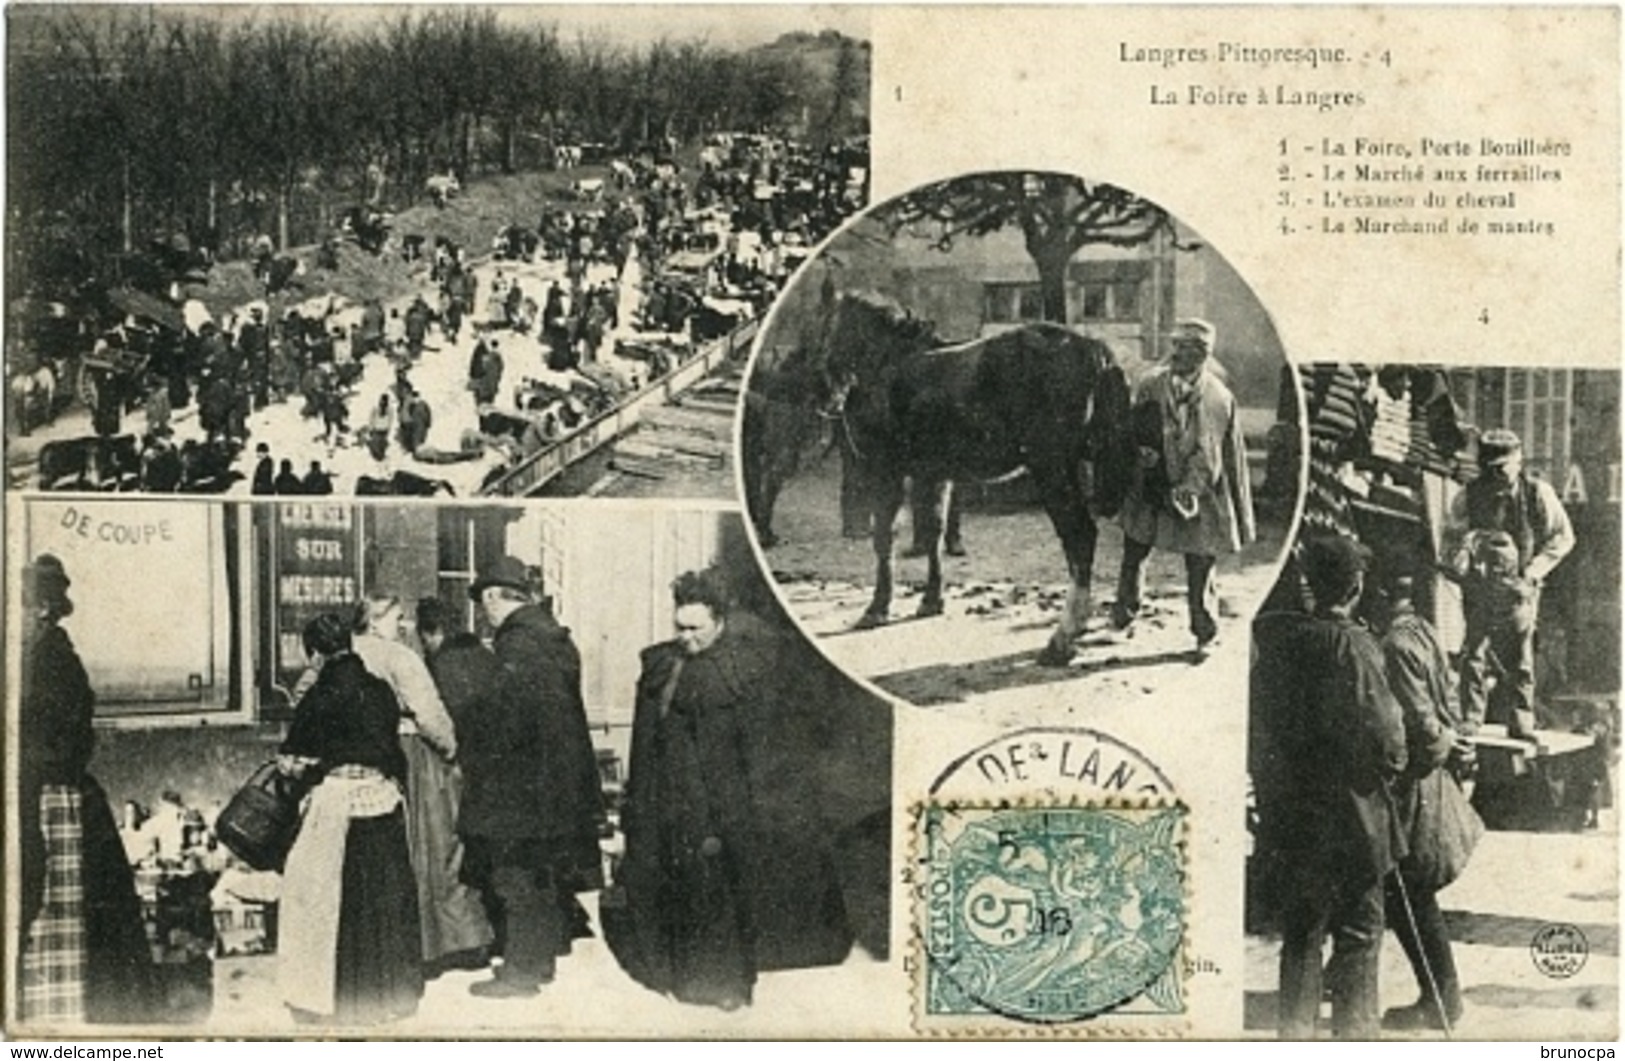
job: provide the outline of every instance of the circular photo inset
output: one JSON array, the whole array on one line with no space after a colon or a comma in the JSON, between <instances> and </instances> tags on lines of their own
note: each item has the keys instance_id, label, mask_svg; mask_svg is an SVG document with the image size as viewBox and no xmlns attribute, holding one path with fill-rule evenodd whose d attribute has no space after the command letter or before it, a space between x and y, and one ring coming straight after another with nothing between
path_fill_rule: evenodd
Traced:
<instances>
[{"instance_id":1,"label":"circular photo inset","mask_svg":"<svg viewBox=\"0 0 1625 1061\"><path fill-rule=\"evenodd\" d=\"M1091 681L1091 699L1115 689L1136 699L1227 646L1245 655L1245 622L1271 585L1302 486L1297 392L1270 317L1240 276L1201 236L1158 204L1122 188L1059 172L1006 171L968 175L919 188L867 211L834 235L798 272L771 312L753 355L740 440L742 488L759 553L789 611L835 663L906 701L941 706L1061 682Z\"/></svg>"}]
</instances>

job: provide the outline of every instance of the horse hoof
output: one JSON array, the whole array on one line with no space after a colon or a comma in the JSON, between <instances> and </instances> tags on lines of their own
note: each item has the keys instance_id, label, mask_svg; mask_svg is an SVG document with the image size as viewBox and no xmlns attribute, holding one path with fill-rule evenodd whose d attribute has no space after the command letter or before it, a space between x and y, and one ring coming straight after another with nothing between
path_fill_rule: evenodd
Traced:
<instances>
[{"instance_id":1,"label":"horse hoof","mask_svg":"<svg viewBox=\"0 0 1625 1061\"><path fill-rule=\"evenodd\" d=\"M1075 650L1070 646L1058 647L1051 641L1038 655L1037 662L1040 666L1051 667L1065 667L1070 664L1075 654Z\"/></svg>"},{"instance_id":2,"label":"horse hoof","mask_svg":"<svg viewBox=\"0 0 1625 1061\"><path fill-rule=\"evenodd\" d=\"M887 621L886 613L865 612L854 626L854 630L864 630L876 628L885 625Z\"/></svg>"},{"instance_id":3,"label":"horse hoof","mask_svg":"<svg viewBox=\"0 0 1625 1061\"><path fill-rule=\"evenodd\" d=\"M759 544L764 549L772 548L778 544L780 540L777 535L770 532L765 532L758 535Z\"/></svg>"},{"instance_id":4,"label":"horse hoof","mask_svg":"<svg viewBox=\"0 0 1625 1061\"><path fill-rule=\"evenodd\" d=\"M965 557L969 554L962 543L950 543L944 548L948 556L960 558Z\"/></svg>"},{"instance_id":5,"label":"horse hoof","mask_svg":"<svg viewBox=\"0 0 1625 1061\"><path fill-rule=\"evenodd\" d=\"M923 601L917 612L917 616L921 618L926 618L939 616L944 613L944 607L943 602L939 601Z\"/></svg>"}]
</instances>

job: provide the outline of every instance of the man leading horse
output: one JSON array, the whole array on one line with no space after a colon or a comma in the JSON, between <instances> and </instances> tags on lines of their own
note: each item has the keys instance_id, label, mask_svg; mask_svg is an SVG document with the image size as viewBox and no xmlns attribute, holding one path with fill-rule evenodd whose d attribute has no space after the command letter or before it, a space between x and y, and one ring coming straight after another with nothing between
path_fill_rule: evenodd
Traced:
<instances>
[{"instance_id":1,"label":"man leading horse","mask_svg":"<svg viewBox=\"0 0 1625 1061\"><path fill-rule=\"evenodd\" d=\"M893 524L912 480L918 493L916 539L927 545L928 578L918 614L928 617L942 613L942 554L944 522L954 481L998 480L1026 470L1063 546L1070 577L1067 607L1039 662L1060 667L1070 661L1088 611L1098 519L1115 515L1123 497L1132 460L1127 449L1129 393L1123 373L1105 344L1050 323L1030 324L998 335L950 346L938 345L932 329L885 299L847 294L833 301L820 353L824 393L820 412L836 420L862 477L877 567L874 595L859 627L887 622L893 587Z\"/></svg>"},{"instance_id":2,"label":"man leading horse","mask_svg":"<svg viewBox=\"0 0 1625 1061\"><path fill-rule=\"evenodd\" d=\"M1149 375L1139 386L1132 415L1140 457L1137 474L1122 508L1124 539L1117 600L1112 609L1112 625L1124 631L1133 625L1141 606L1142 566L1154 547L1184 554L1190 624L1199 655L1209 650L1218 634L1214 569L1219 555L1237 552L1256 537L1245 443L1233 395L1208 367L1217 331L1208 321L1194 318L1178 321L1173 330L1170 363Z\"/></svg>"}]
</instances>

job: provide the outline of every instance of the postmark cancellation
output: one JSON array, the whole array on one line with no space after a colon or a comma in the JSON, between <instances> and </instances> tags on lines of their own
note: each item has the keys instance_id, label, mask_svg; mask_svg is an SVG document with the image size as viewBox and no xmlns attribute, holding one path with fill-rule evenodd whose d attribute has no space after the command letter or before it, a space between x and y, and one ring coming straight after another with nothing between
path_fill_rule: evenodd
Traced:
<instances>
[{"instance_id":1,"label":"postmark cancellation","mask_svg":"<svg viewBox=\"0 0 1625 1061\"><path fill-rule=\"evenodd\" d=\"M933 799L916 806L912 828L914 886L912 971L915 1030L930 1034L984 1036L1056 1035L1133 1037L1175 1033L1185 1026L1186 1006L1182 954L1188 917L1185 833L1188 808L1174 800L1075 802L967 802Z\"/></svg>"}]
</instances>

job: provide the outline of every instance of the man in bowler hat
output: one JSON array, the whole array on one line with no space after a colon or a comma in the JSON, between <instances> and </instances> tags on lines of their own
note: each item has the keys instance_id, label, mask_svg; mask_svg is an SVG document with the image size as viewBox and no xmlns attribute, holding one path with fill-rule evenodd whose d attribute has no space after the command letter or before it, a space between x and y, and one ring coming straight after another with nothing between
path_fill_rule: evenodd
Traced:
<instances>
[{"instance_id":1,"label":"man in bowler hat","mask_svg":"<svg viewBox=\"0 0 1625 1061\"><path fill-rule=\"evenodd\" d=\"M469 591L494 631L493 648L497 670L493 695L471 706L480 716L460 731L466 787L459 823L471 872L497 908L504 962L492 980L474 983L469 991L479 997L510 999L531 997L554 978L557 957L569 951L572 929L568 898L575 892L602 887L598 837L605 813L581 690L581 661L570 635L535 598L529 571L521 561L505 556L481 571Z\"/></svg>"}]
</instances>

